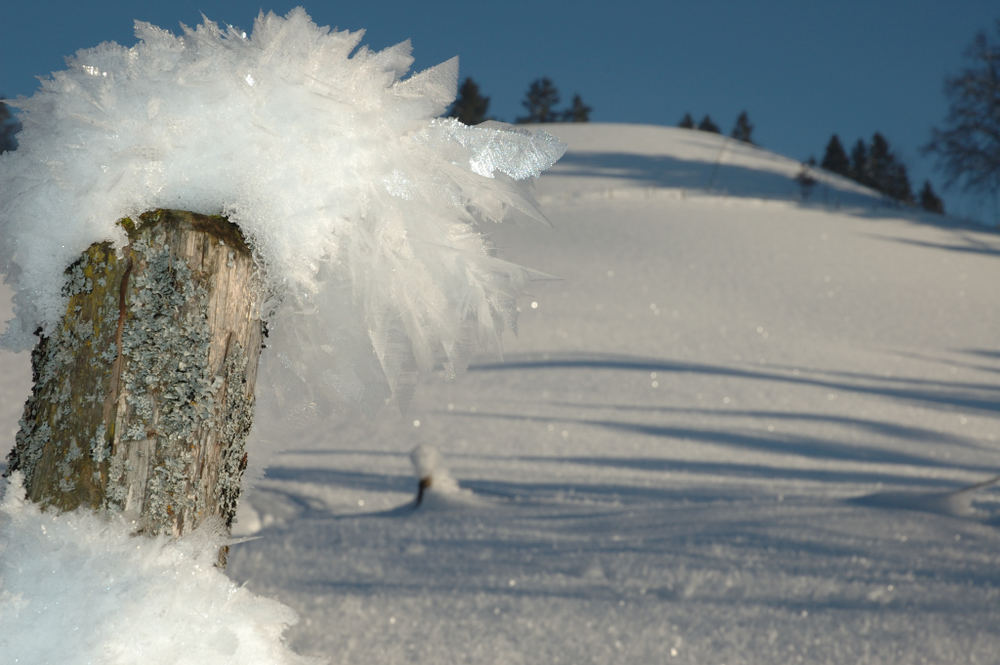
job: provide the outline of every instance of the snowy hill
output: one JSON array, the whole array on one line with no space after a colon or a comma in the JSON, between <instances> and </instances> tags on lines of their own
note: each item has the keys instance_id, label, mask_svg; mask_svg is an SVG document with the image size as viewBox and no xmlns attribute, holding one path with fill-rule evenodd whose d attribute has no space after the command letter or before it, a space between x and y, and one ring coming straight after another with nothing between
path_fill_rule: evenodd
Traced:
<instances>
[{"instance_id":1,"label":"snowy hill","mask_svg":"<svg viewBox=\"0 0 1000 665\"><path fill-rule=\"evenodd\" d=\"M940 225L881 206L865 189L825 173L807 203L800 200L796 161L718 137L679 129L611 125L556 125L550 130L570 144L566 156L537 186L550 226L508 223L488 229L502 256L559 279L534 283L502 359L483 356L455 380L431 376L419 387L407 414L286 432L264 475L245 496L237 528L255 539L233 546L228 574L252 590L288 604L301 616L289 639L297 651L339 663L714 663L765 665L776 663L994 663L1000 647L1000 495L991 485L958 495L947 494L1000 474L999 309L1000 235ZM417 511L410 509L417 484L409 454L417 445L434 446L460 488L437 484ZM27 387L27 356L4 354L0 429L12 434Z\"/></svg>"},{"instance_id":2,"label":"snowy hill","mask_svg":"<svg viewBox=\"0 0 1000 665\"><path fill-rule=\"evenodd\" d=\"M231 574L299 609L307 622L293 632L296 645L342 662L595 663L985 663L996 659L999 541L994 524L1000 497L988 487L969 498L975 517L879 507L890 502L857 498L889 492L913 494L912 508L950 504L924 497L987 479L1000 471L996 338L1000 240L995 234L930 226L867 204L848 213L796 202L796 162L729 142L719 197L701 187L721 140L681 130L605 125L552 127L571 148L538 188L553 227L501 225L492 233L504 256L560 278L536 284L502 362L485 358L455 381L432 381L419 390L410 412L397 422L303 436L249 496L247 530L263 537L234 551ZM468 497L410 515L398 512L416 488L407 452L419 443L436 445ZM839 181L837 192L863 196L852 184Z\"/></svg>"},{"instance_id":3,"label":"snowy hill","mask_svg":"<svg viewBox=\"0 0 1000 665\"><path fill-rule=\"evenodd\" d=\"M557 133L574 147L549 173L540 189L545 194L576 197L614 196L725 196L802 201L803 191L796 178L804 169L803 163L718 134L677 128L634 125L605 125L595 124L562 124ZM870 208L887 206L881 195L850 180L816 168L810 168L807 173L817 182L807 194L806 202L836 207Z\"/></svg>"}]
</instances>

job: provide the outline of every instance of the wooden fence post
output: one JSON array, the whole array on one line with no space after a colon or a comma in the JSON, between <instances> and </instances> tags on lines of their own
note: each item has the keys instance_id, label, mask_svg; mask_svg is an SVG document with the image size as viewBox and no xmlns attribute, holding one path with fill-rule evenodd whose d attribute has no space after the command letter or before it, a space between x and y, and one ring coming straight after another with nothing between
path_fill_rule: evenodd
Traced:
<instances>
[{"instance_id":1,"label":"wooden fence post","mask_svg":"<svg viewBox=\"0 0 1000 665\"><path fill-rule=\"evenodd\" d=\"M8 466L23 473L28 498L46 507L67 511L81 506L123 512L139 533L181 536L213 516L228 528L233 522L246 462L245 442L252 423L256 372L262 340L260 274L240 230L224 218L159 209L122 222L131 241L119 257L108 243L93 245L66 272L67 312L51 336L41 336L32 356L34 390L28 400Z\"/></svg>"}]
</instances>

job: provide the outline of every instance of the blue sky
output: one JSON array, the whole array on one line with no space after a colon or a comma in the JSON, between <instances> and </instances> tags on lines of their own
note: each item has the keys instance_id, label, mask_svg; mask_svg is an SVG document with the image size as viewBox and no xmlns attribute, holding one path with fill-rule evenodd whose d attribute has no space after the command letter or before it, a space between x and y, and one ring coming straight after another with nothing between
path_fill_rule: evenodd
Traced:
<instances>
[{"instance_id":1,"label":"blue sky","mask_svg":"<svg viewBox=\"0 0 1000 665\"><path fill-rule=\"evenodd\" d=\"M915 189L929 177L952 211L984 219L997 217L996 202L942 189L942 179L918 150L948 110L941 83L963 65L962 53L977 31L989 29L1000 12L995 0L842 0L838 2L681 0L640 0L555 2L514 0L490 3L441 1L327 2L262 2L255 0L96 1L56 0L6 3L0 32L0 95L30 95L38 87L36 78L63 67L63 57L108 39L131 46L133 18L168 28L199 23L202 15L249 30L260 8L282 14L300 3L318 24L367 31L364 43L376 49L410 38L419 70L458 54L462 76L471 76L491 99L490 113L509 122L523 112L520 103L531 80L548 75L568 102L576 92L593 108L592 121L675 125L688 110L698 120L707 112L727 134L741 110L748 110L758 144L797 159L820 158L831 133L837 132L847 146L880 130L909 168Z\"/></svg>"}]
</instances>

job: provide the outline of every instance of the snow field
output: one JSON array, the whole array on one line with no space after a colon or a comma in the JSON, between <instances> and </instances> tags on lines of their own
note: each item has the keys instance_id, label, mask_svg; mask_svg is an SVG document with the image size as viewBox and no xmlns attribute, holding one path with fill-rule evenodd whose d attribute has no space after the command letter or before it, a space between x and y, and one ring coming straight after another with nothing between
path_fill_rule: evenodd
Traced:
<instances>
[{"instance_id":1,"label":"snow field","mask_svg":"<svg viewBox=\"0 0 1000 665\"><path fill-rule=\"evenodd\" d=\"M481 357L454 381L431 377L420 386L405 416L303 434L293 449L279 453L246 502L271 521L260 539L235 548L229 572L260 592L283 599L307 618L288 633L299 652L327 654L342 663L832 663L993 663L997 651L999 495L986 487L968 497L972 514L933 497L1000 473L995 298L1000 240L992 233L911 217L877 205L839 211L761 196L751 174L728 186L731 195L672 195L667 181L651 192L633 175L605 190L604 150L617 160L619 133L652 154L683 155L675 129L555 126L571 148L537 187L553 228L504 224L490 234L505 257L560 279L532 283L520 303L518 334L506 337L504 357ZM411 510L416 484L408 453L421 443L437 447L453 478L480 502ZM574 166L579 142L589 151L593 169ZM790 165L796 164L765 153L761 169Z\"/></svg>"}]
</instances>

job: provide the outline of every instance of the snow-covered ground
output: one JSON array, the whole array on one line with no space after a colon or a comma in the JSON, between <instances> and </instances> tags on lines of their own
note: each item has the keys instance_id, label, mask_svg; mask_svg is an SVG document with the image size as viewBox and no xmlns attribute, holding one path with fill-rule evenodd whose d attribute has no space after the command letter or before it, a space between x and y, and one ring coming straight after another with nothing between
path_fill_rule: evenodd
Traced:
<instances>
[{"instance_id":1,"label":"snow-covered ground","mask_svg":"<svg viewBox=\"0 0 1000 665\"><path fill-rule=\"evenodd\" d=\"M561 278L536 284L521 308L519 335L507 339L504 360L483 359L455 381L426 381L404 418L301 435L248 494L240 528L260 538L234 548L229 575L296 608L304 620L289 636L300 652L326 654L334 663L994 663L1000 646L1000 539L996 527L1000 496L989 488L972 495L973 515L919 497L962 487L1000 473L998 307L1000 236L880 207L848 183L830 178L828 201L843 196L840 211L798 201L797 162L697 132L636 126L555 126L571 149L537 187L552 227L500 226L493 237L505 257ZM408 454L417 444L434 445L466 493L408 510L416 485Z\"/></svg>"},{"instance_id":2,"label":"snow-covered ground","mask_svg":"<svg viewBox=\"0 0 1000 665\"><path fill-rule=\"evenodd\" d=\"M504 358L483 357L455 380L432 376L419 385L407 413L289 432L277 451L257 449L271 464L243 499L237 532L254 538L232 547L228 575L252 591L290 605L301 618L287 635L294 650L339 664L506 663L555 664L997 663L1000 645L1000 493L993 487L947 494L1000 474L1000 308L1000 235L886 207L851 183L825 174L803 203L794 161L718 137L680 129L595 124L552 126L551 131L569 143L569 153L538 183L538 196L553 226L504 224L489 230L502 256L559 279L537 281L520 304L519 334L506 337ZM27 354L2 354L0 431L12 435L28 385ZM417 445L436 448L459 491L439 482L416 511L411 507L418 482L409 455Z\"/></svg>"}]
</instances>

